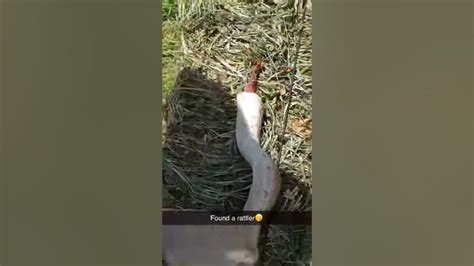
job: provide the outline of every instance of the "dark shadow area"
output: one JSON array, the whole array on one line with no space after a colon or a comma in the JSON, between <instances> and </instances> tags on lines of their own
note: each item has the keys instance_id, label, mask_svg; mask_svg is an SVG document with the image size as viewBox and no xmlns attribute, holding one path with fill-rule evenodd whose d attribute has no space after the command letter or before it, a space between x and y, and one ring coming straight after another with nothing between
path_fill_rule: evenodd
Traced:
<instances>
[{"instance_id":1,"label":"dark shadow area","mask_svg":"<svg viewBox=\"0 0 474 266\"><path fill-rule=\"evenodd\" d=\"M230 93L230 89L208 79L202 70L186 68L179 73L176 84L176 88L168 97L165 108L165 118L167 122L163 150L163 178L164 186L175 200L178 207L189 209L200 209L214 211L230 211L243 209L251 181L252 171L247 162L240 156L235 141L235 131L236 109L235 101Z\"/></svg>"}]
</instances>

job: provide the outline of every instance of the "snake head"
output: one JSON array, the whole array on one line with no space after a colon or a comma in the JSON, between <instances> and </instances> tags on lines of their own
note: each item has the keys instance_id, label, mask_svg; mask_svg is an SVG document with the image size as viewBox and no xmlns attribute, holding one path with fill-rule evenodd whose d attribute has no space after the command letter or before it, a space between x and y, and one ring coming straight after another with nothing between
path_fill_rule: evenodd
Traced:
<instances>
[{"instance_id":1,"label":"snake head","mask_svg":"<svg viewBox=\"0 0 474 266\"><path fill-rule=\"evenodd\" d=\"M258 78L260 73L265 69L265 64L262 58L251 59L251 65L250 78L245 88L244 92L256 93L258 85Z\"/></svg>"},{"instance_id":2,"label":"snake head","mask_svg":"<svg viewBox=\"0 0 474 266\"><path fill-rule=\"evenodd\" d=\"M251 74L254 74L258 76L259 74L265 70L265 63L263 59L259 58L256 58L251 60Z\"/></svg>"}]
</instances>

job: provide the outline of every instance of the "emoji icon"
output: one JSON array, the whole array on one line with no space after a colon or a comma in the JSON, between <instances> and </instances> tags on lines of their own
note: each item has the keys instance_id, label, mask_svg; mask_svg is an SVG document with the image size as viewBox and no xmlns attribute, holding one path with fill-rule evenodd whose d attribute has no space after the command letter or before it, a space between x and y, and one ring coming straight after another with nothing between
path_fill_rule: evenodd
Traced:
<instances>
[{"instance_id":1,"label":"emoji icon","mask_svg":"<svg viewBox=\"0 0 474 266\"><path fill-rule=\"evenodd\" d=\"M257 214L255 217L255 219L257 222L261 222L263 220L263 216L261 214Z\"/></svg>"}]
</instances>

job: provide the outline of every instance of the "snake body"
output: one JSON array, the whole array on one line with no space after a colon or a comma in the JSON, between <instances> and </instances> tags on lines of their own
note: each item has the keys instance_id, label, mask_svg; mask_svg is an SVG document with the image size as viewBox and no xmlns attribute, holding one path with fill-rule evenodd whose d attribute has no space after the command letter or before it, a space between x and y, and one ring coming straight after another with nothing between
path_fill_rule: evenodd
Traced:
<instances>
[{"instance_id":1,"label":"snake body","mask_svg":"<svg viewBox=\"0 0 474 266\"><path fill-rule=\"evenodd\" d=\"M262 148L260 144L260 138L263 115L263 111L261 98L255 93L249 92L240 92L237 97L236 140L240 153L251 166L253 175L251 187L248 198L244 207L244 211L266 211L271 210L279 193L281 180L277 166L271 158Z\"/></svg>"},{"instance_id":2,"label":"snake body","mask_svg":"<svg viewBox=\"0 0 474 266\"><path fill-rule=\"evenodd\" d=\"M258 243L261 227L260 225L223 225L193 226L165 225L163 231L164 257L168 265L213 265L226 266L255 265L259 257ZM256 80L251 80L245 91L238 93L236 98L237 104L237 112L235 134L238 148L242 156L250 165L252 169L252 183L248 198L244 207L244 211L270 211L274 205L280 190L280 177L277 166L271 158L262 148L260 144L260 138L263 116L262 99L255 93L257 89L252 87Z\"/></svg>"}]
</instances>

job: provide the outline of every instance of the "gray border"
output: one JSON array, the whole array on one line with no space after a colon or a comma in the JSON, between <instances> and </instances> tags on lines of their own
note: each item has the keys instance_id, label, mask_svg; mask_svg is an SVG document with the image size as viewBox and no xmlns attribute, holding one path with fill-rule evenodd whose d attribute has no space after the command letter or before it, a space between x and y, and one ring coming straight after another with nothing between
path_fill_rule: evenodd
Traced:
<instances>
[{"instance_id":1,"label":"gray border","mask_svg":"<svg viewBox=\"0 0 474 266\"><path fill-rule=\"evenodd\" d=\"M4 93L3 60L3 41L0 41L0 264L4 264L4 259L7 253L6 237L7 229L4 217L6 216L6 167L5 144L3 132L5 131L4 110ZM3 15L4 11L3 6L0 2L0 40L3 40Z\"/></svg>"},{"instance_id":2,"label":"gray border","mask_svg":"<svg viewBox=\"0 0 474 266\"><path fill-rule=\"evenodd\" d=\"M2 51L2 126L1 139L2 173L8 173L8 194L3 193L6 178L2 174L1 201L3 207L7 196L8 217L2 212L2 222L8 221L8 236L3 235L6 224L1 224L1 242L8 240L8 257L2 252L1 265L160 265L161 261L161 47L161 2L148 0L120 1L89 0L81 1L9 1L2 1Z\"/></svg>"}]
</instances>

